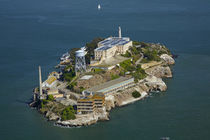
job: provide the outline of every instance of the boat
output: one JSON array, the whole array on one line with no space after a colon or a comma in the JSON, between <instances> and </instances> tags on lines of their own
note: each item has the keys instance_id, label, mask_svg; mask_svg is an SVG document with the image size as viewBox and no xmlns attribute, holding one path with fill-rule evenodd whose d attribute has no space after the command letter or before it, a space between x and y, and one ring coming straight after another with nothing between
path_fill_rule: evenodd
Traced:
<instances>
[{"instance_id":1,"label":"boat","mask_svg":"<svg viewBox=\"0 0 210 140\"><path fill-rule=\"evenodd\" d=\"M100 3L98 6L98 10L102 9L101 8Z\"/></svg>"}]
</instances>

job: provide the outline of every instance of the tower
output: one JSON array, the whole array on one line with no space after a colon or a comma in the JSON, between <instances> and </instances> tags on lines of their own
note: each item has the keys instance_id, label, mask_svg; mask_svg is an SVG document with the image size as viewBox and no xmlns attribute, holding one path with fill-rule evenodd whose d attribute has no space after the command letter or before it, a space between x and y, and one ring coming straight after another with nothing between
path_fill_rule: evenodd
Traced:
<instances>
[{"instance_id":1,"label":"tower","mask_svg":"<svg viewBox=\"0 0 210 140\"><path fill-rule=\"evenodd\" d=\"M80 50L76 51L75 67L75 70L76 74L79 73L85 72L86 70L85 53L86 55L85 48L86 47L81 48Z\"/></svg>"},{"instance_id":2,"label":"tower","mask_svg":"<svg viewBox=\"0 0 210 140\"><path fill-rule=\"evenodd\" d=\"M39 66L39 96L41 97L43 93L41 92L43 92L42 89L42 81L41 70L41 66Z\"/></svg>"},{"instance_id":3,"label":"tower","mask_svg":"<svg viewBox=\"0 0 210 140\"><path fill-rule=\"evenodd\" d=\"M119 38L121 38L122 37L121 32L121 27L119 25Z\"/></svg>"}]
</instances>

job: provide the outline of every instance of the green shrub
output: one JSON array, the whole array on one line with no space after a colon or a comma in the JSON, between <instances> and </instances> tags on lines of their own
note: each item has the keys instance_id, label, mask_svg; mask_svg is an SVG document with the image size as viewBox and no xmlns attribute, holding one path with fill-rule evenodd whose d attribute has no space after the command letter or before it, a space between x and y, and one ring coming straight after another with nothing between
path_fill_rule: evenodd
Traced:
<instances>
[{"instance_id":1,"label":"green shrub","mask_svg":"<svg viewBox=\"0 0 210 140\"><path fill-rule=\"evenodd\" d=\"M103 69L95 68L93 70L95 74L105 73L105 71Z\"/></svg>"},{"instance_id":2,"label":"green shrub","mask_svg":"<svg viewBox=\"0 0 210 140\"><path fill-rule=\"evenodd\" d=\"M142 96L141 95L138 91L134 91L133 93L132 91L132 95L134 98L138 98Z\"/></svg>"},{"instance_id":3,"label":"green shrub","mask_svg":"<svg viewBox=\"0 0 210 140\"><path fill-rule=\"evenodd\" d=\"M130 51L131 51L133 55L136 55L140 53L137 49L136 47L130 47Z\"/></svg>"},{"instance_id":4,"label":"green shrub","mask_svg":"<svg viewBox=\"0 0 210 140\"><path fill-rule=\"evenodd\" d=\"M63 121L68 120L72 120L76 118L75 113L76 112L73 107L74 106L70 106L66 107L62 112L61 119Z\"/></svg>"},{"instance_id":5,"label":"green shrub","mask_svg":"<svg viewBox=\"0 0 210 140\"><path fill-rule=\"evenodd\" d=\"M136 70L133 74L132 72L132 76L134 77L135 82L138 82L138 80L144 79L147 75L145 71L143 71L145 70L141 68L141 65L137 65Z\"/></svg>"},{"instance_id":6,"label":"green shrub","mask_svg":"<svg viewBox=\"0 0 210 140\"><path fill-rule=\"evenodd\" d=\"M78 85L77 84L77 82L73 82L70 84L68 84L67 89L72 90L74 90L74 86Z\"/></svg>"},{"instance_id":7,"label":"green shrub","mask_svg":"<svg viewBox=\"0 0 210 140\"><path fill-rule=\"evenodd\" d=\"M53 95L48 95L47 98L48 101L53 101L54 99Z\"/></svg>"},{"instance_id":8,"label":"green shrub","mask_svg":"<svg viewBox=\"0 0 210 140\"><path fill-rule=\"evenodd\" d=\"M159 56L158 55L157 51L155 50L146 49L145 51L144 49L144 56L150 61L160 61L161 60Z\"/></svg>"},{"instance_id":9,"label":"green shrub","mask_svg":"<svg viewBox=\"0 0 210 140\"><path fill-rule=\"evenodd\" d=\"M41 99L43 100L39 100L40 108L44 108L45 106L49 101L45 99Z\"/></svg>"},{"instance_id":10,"label":"green shrub","mask_svg":"<svg viewBox=\"0 0 210 140\"><path fill-rule=\"evenodd\" d=\"M94 56L94 48L95 50L98 46L97 47L98 42L99 42L105 39L98 37L96 38L95 38L90 42L86 43L86 48L87 54L85 55L85 59L87 64L90 64L91 57L92 59Z\"/></svg>"},{"instance_id":11,"label":"green shrub","mask_svg":"<svg viewBox=\"0 0 210 140\"><path fill-rule=\"evenodd\" d=\"M66 81L70 82L76 75L75 71L72 69L74 68L70 69L70 71L64 70L63 79Z\"/></svg>"},{"instance_id":12,"label":"green shrub","mask_svg":"<svg viewBox=\"0 0 210 140\"><path fill-rule=\"evenodd\" d=\"M141 63L146 63L150 62L148 59L144 58L141 60Z\"/></svg>"},{"instance_id":13,"label":"green shrub","mask_svg":"<svg viewBox=\"0 0 210 140\"><path fill-rule=\"evenodd\" d=\"M125 69L130 66L132 65L130 64L132 64L130 59L126 60L120 63L120 66Z\"/></svg>"},{"instance_id":14,"label":"green shrub","mask_svg":"<svg viewBox=\"0 0 210 140\"><path fill-rule=\"evenodd\" d=\"M121 76L117 75L111 75L111 79L113 80L119 78Z\"/></svg>"}]
</instances>

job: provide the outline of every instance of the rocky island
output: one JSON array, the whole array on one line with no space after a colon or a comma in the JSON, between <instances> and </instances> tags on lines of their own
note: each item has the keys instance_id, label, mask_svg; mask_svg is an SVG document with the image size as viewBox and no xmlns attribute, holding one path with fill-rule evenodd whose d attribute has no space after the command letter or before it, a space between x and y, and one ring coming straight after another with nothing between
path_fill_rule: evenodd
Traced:
<instances>
[{"instance_id":1,"label":"rocky island","mask_svg":"<svg viewBox=\"0 0 210 140\"><path fill-rule=\"evenodd\" d=\"M119 26L119 37L96 38L82 48L74 48L72 49L61 57L61 62L56 67L58 72L55 71L49 74L48 78L42 83L41 71L41 67L39 67L39 87L34 88L33 95L34 95L33 100L30 105L31 107L35 107L39 112L43 114L51 121L55 121L55 124L68 127L90 125L100 121L109 120L109 111L117 106L123 106L147 97L148 93L154 91L164 91L168 88L162 78L168 78L172 77L172 72L170 66L174 64L175 62L170 51L163 44L148 43L136 41L132 41L127 37L122 37L121 33L121 29Z\"/></svg>"}]
</instances>

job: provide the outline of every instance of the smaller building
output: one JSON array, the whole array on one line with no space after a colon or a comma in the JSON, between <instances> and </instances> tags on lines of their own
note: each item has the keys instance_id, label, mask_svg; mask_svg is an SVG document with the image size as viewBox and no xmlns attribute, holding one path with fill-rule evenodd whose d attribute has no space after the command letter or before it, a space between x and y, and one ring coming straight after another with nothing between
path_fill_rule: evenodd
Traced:
<instances>
[{"instance_id":1,"label":"smaller building","mask_svg":"<svg viewBox=\"0 0 210 140\"><path fill-rule=\"evenodd\" d=\"M77 102L77 113L80 114L87 114L92 113L98 110L99 109L103 109L105 101L105 97L103 93L95 93L97 94L87 96L80 98Z\"/></svg>"},{"instance_id":2,"label":"smaller building","mask_svg":"<svg viewBox=\"0 0 210 140\"><path fill-rule=\"evenodd\" d=\"M94 94L99 92L104 94L105 95L110 94L116 92L120 90L123 90L127 88L131 87L135 85L134 78L124 77L120 77L120 78L106 82L102 84L95 86L83 91L83 95L94 95Z\"/></svg>"},{"instance_id":3,"label":"smaller building","mask_svg":"<svg viewBox=\"0 0 210 140\"><path fill-rule=\"evenodd\" d=\"M47 95L54 95L52 96L56 99L57 98L63 98L64 96L62 93L61 94L57 88L52 88L48 90L47 91Z\"/></svg>"},{"instance_id":4,"label":"smaller building","mask_svg":"<svg viewBox=\"0 0 210 140\"><path fill-rule=\"evenodd\" d=\"M54 76L52 76L50 75L47 80L42 83L42 87L47 88L51 88L55 86L57 82L57 78Z\"/></svg>"}]
</instances>

